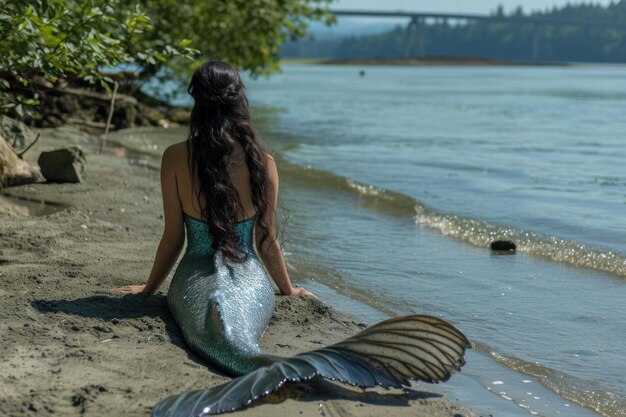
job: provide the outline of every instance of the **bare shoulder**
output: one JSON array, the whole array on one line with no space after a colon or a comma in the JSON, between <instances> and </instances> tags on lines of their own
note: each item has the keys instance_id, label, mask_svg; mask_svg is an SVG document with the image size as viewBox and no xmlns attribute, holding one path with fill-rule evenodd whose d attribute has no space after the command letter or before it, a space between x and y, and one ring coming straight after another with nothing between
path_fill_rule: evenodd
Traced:
<instances>
[{"instance_id":1,"label":"bare shoulder","mask_svg":"<svg viewBox=\"0 0 626 417\"><path fill-rule=\"evenodd\" d=\"M266 152L265 152L267 168L271 176L276 175L277 175L277 166L276 161L272 155Z\"/></svg>"},{"instance_id":2,"label":"bare shoulder","mask_svg":"<svg viewBox=\"0 0 626 417\"><path fill-rule=\"evenodd\" d=\"M276 161L273 156L266 152L266 163L268 178L270 183L277 187L279 181L278 172Z\"/></svg>"},{"instance_id":3,"label":"bare shoulder","mask_svg":"<svg viewBox=\"0 0 626 417\"><path fill-rule=\"evenodd\" d=\"M185 156L187 152L186 140L181 142L175 143L168 146L163 153L164 157L170 157Z\"/></svg>"},{"instance_id":4,"label":"bare shoulder","mask_svg":"<svg viewBox=\"0 0 626 417\"><path fill-rule=\"evenodd\" d=\"M172 165L176 166L186 161L187 157L187 152L186 141L176 143L168 146L164 151L162 157L162 165Z\"/></svg>"},{"instance_id":5,"label":"bare shoulder","mask_svg":"<svg viewBox=\"0 0 626 417\"><path fill-rule=\"evenodd\" d=\"M164 150L161 161L161 169L160 169L162 178L167 177L177 177L181 171L181 167L186 165L186 142L181 142L170 145Z\"/></svg>"},{"instance_id":6,"label":"bare shoulder","mask_svg":"<svg viewBox=\"0 0 626 417\"><path fill-rule=\"evenodd\" d=\"M276 171L277 167L277 164L275 159L270 153L266 152L265 153L266 159L266 163L270 171Z\"/></svg>"}]
</instances>

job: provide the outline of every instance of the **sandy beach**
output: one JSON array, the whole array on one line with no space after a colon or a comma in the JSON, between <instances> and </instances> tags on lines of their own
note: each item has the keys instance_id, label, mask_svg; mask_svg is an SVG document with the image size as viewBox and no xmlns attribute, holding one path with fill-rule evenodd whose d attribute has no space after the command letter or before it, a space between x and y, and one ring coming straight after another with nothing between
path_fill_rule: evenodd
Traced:
<instances>
[{"instance_id":1,"label":"sandy beach","mask_svg":"<svg viewBox=\"0 0 626 417\"><path fill-rule=\"evenodd\" d=\"M101 155L96 153L99 140L70 127L43 131L39 142L24 158L34 164L41 151L79 144L87 154L87 177L82 184L38 184L9 188L2 191L12 197L0 204L0 359L0 416L149 416L152 405L164 397L187 390L214 386L229 379L209 368L190 352L168 310L165 297L167 282L154 296L119 296L109 290L116 286L145 283L162 230L161 200L157 169L129 164L121 149ZM361 390L322 381L311 388L296 387L252 406L238 415L277 416L475 416L472 412L431 391L428 384L417 384L409 391ZM274 317L262 340L262 348L269 353L288 355L322 346L352 335L366 325L318 301L278 296ZM17 202L17 198L57 203L56 212L40 216L27 215L28 208L7 206L7 201Z\"/></svg>"}]
</instances>

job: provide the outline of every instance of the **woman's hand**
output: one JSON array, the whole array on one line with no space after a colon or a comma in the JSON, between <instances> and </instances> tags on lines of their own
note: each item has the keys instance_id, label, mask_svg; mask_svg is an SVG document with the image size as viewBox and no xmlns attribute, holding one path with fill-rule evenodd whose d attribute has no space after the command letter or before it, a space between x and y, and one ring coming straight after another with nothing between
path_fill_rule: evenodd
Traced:
<instances>
[{"instance_id":1,"label":"woman's hand","mask_svg":"<svg viewBox=\"0 0 626 417\"><path fill-rule=\"evenodd\" d=\"M120 287L112 289L113 292L115 292L123 294L137 294L144 293L145 285L128 285L126 286Z\"/></svg>"},{"instance_id":2,"label":"woman's hand","mask_svg":"<svg viewBox=\"0 0 626 417\"><path fill-rule=\"evenodd\" d=\"M299 287L300 288L293 288L292 292L288 295L294 296L303 297L310 297L314 299L318 298L312 293L303 288Z\"/></svg>"}]
</instances>

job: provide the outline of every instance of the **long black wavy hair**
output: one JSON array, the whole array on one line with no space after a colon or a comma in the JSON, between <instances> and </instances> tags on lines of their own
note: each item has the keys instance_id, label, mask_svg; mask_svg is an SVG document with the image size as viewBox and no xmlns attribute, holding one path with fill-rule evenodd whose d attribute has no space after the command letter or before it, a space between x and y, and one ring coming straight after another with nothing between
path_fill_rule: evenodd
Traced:
<instances>
[{"instance_id":1,"label":"long black wavy hair","mask_svg":"<svg viewBox=\"0 0 626 417\"><path fill-rule=\"evenodd\" d=\"M251 124L248 101L244 92L245 88L238 71L226 62L216 59L211 59L198 67L192 77L187 91L194 98L194 106L191 112L189 134L187 141L187 147L194 186L201 209L202 217L207 220L213 240L212 246L214 250L219 250L232 261L241 259L240 240L237 230L237 218L245 216L238 194L231 180L230 170L234 162L235 142L239 143L245 151L245 160L249 171L253 204L256 210L255 221L258 242L262 245L269 239L272 221L269 209L272 194L269 185L266 151ZM196 188L195 177L199 181Z\"/></svg>"}]
</instances>

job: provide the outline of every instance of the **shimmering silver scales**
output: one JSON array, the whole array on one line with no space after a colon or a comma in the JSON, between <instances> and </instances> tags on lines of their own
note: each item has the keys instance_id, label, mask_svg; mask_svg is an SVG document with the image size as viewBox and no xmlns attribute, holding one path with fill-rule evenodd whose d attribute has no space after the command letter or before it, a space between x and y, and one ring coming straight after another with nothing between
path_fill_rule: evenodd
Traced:
<instances>
[{"instance_id":1,"label":"shimmering silver scales","mask_svg":"<svg viewBox=\"0 0 626 417\"><path fill-rule=\"evenodd\" d=\"M188 344L194 352L208 362L233 375L243 375L268 362L258 357L262 354L258 342L273 313L275 295L270 281L254 249L252 239L253 219L238 223L238 229L242 237L242 246L246 256L244 262L232 262L211 248L212 241L207 224L186 216L188 247L173 277L168 294L169 307Z\"/></svg>"},{"instance_id":2,"label":"shimmering silver scales","mask_svg":"<svg viewBox=\"0 0 626 417\"><path fill-rule=\"evenodd\" d=\"M237 410L266 395L288 382L307 381L318 376L362 387L398 387L410 385L410 379L431 382L445 381L464 364L463 355L469 343L463 334L447 322L435 317L415 315L391 319L373 326L352 337L334 345L286 358L262 354L258 342L273 313L274 303L274 291L268 276L254 250L253 241L254 217L237 225L246 259L242 262L232 262L213 250L207 223L185 216L188 243L186 251L173 277L168 295L169 306L190 348L209 363L239 378L213 388L188 392L161 400L152 410L153 417L179 417L202 416Z\"/></svg>"}]
</instances>

